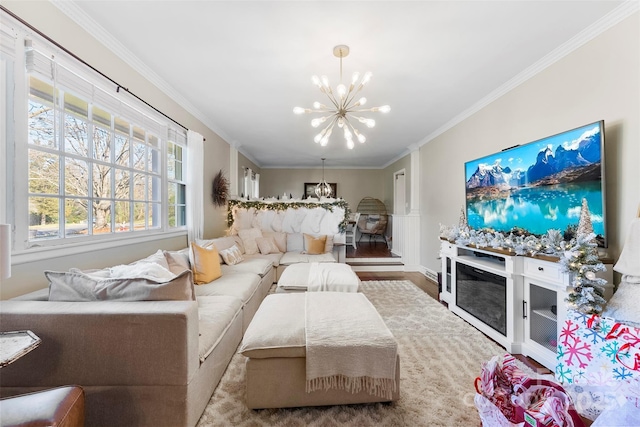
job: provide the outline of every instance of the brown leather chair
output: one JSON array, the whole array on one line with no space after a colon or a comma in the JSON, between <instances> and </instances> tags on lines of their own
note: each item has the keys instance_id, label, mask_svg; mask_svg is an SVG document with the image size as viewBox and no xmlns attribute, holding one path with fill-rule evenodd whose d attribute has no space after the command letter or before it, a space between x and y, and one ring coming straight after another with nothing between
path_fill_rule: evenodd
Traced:
<instances>
[{"instance_id":1,"label":"brown leather chair","mask_svg":"<svg viewBox=\"0 0 640 427\"><path fill-rule=\"evenodd\" d=\"M78 386L64 386L51 389L13 396L0 399L0 423L2 427L42 427L46 426L67 427L84 427L85 414L84 399L84 390Z\"/></svg>"}]
</instances>

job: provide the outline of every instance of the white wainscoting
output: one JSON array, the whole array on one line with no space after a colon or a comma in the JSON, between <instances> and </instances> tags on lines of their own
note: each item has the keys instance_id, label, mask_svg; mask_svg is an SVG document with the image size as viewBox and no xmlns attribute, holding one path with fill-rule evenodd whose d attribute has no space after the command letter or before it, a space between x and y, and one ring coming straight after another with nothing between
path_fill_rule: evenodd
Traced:
<instances>
[{"instance_id":1,"label":"white wainscoting","mask_svg":"<svg viewBox=\"0 0 640 427\"><path fill-rule=\"evenodd\" d=\"M402 261L404 265L404 271L422 271L425 269L420 264L420 217L418 214L398 215L392 215L392 253L398 256L402 257Z\"/></svg>"}]
</instances>

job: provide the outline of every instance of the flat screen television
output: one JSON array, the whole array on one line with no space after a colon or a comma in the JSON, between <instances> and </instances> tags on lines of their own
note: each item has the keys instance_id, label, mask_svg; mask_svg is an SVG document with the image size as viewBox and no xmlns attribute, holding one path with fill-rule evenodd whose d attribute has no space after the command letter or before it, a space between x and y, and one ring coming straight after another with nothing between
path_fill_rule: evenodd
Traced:
<instances>
[{"instance_id":1,"label":"flat screen television","mask_svg":"<svg viewBox=\"0 0 640 427\"><path fill-rule=\"evenodd\" d=\"M606 247L605 187L604 182L604 121L600 121L525 144L516 146L482 158L465 163L466 210L468 223L471 228L509 232L516 228L535 235L543 235L550 229L560 229L568 240L572 237L578 224L583 199L587 199L592 224L599 246Z\"/></svg>"}]
</instances>

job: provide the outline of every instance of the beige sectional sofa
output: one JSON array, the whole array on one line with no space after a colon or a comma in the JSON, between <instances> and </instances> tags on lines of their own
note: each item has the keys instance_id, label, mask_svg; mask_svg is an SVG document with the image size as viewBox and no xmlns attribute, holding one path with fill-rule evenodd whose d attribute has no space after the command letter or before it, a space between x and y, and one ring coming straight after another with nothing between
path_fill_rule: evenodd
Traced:
<instances>
[{"instance_id":1,"label":"beige sectional sofa","mask_svg":"<svg viewBox=\"0 0 640 427\"><path fill-rule=\"evenodd\" d=\"M86 426L192 426L196 424L237 348L250 321L277 278L276 272L292 262L335 261L331 253L311 256L294 251L290 253L245 255L244 261L234 265L221 265L222 276L210 283L195 286L196 301L93 301L89 302L49 301L49 290L45 289L0 303L0 331L31 330L43 340L39 348L2 370L0 377L0 395L5 396L67 384L81 385L86 391ZM220 250L233 244L242 245L237 236L197 242L202 245L213 245ZM189 258L187 249L170 254L186 263Z\"/></svg>"}]
</instances>

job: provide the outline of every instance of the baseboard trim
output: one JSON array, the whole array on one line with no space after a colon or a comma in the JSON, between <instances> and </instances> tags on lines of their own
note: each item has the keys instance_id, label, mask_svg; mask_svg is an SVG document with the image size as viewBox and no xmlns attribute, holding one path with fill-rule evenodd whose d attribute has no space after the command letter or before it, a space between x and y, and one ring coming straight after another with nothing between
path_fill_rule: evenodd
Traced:
<instances>
[{"instance_id":1,"label":"baseboard trim","mask_svg":"<svg viewBox=\"0 0 640 427\"><path fill-rule=\"evenodd\" d=\"M353 272L377 272L398 271L405 271L404 266L400 264L398 265L359 265L351 265Z\"/></svg>"}]
</instances>

